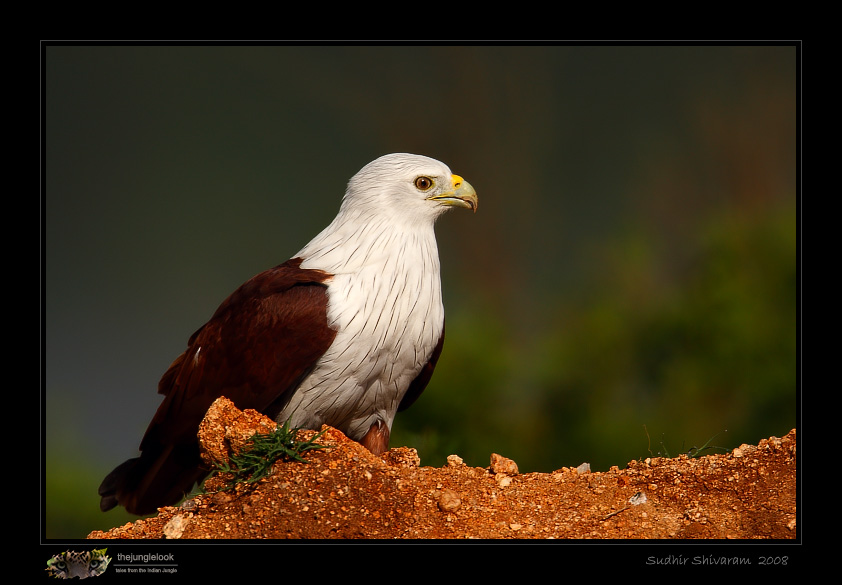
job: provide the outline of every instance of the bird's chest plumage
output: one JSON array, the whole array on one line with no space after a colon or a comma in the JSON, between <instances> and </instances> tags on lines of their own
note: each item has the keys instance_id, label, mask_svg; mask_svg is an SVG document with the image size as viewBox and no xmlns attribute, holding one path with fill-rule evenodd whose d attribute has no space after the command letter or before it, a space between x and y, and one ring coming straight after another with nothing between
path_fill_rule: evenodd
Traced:
<instances>
[{"instance_id":1,"label":"bird's chest plumage","mask_svg":"<svg viewBox=\"0 0 842 585\"><path fill-rule=\"evenodd\" d=\"M317 428L324 423L340 429L353 439L360 439L378 419L390 427L399 404L408 387L429 360L442 333L444 320L437 254L416 245L415 249L387 250L378 260L344 273L335 273L328 283L328 323L337 333L334 342L280 414L278 420L291 418L293 426Z\"/></svg>"}]
</instances>

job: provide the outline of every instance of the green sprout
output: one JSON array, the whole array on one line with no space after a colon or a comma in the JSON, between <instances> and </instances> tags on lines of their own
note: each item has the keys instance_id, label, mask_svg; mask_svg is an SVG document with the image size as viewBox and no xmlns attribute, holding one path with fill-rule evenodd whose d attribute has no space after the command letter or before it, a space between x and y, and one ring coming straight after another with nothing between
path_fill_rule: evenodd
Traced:
<instances>
[{"instance_id":1,"label":"green sprout","mask_svg":"<svg viewBox=\"0 0 842 585\"><path fill-rule=\"evenodd\" d=\"M217 464L214 473L229 473L234 476L227 486L220 489L224 491L232 489L239 483L254 483L269 475L273 464L277 460L283 458L304 463L309 462L302 457L306 451L328 448L315 442L325 431L319 432L308 440L300 442L297 438L298 428L291 429L287 420L283 425L279 425L273 432L266 434L256 433L247 440L253 445L238 454L232 454L226 462Z\"/></svg>"},{"instance_id":2,"label":"green sprout","mask_svg":"<svg viewBox=\"0 0 842 585\"><path fill-rule=\"evenodd\" d=\"M685 454L690 458L700 457L704 451L711 450L718 450L727 451L727 448L710 445L711 443L720 433L717 434L709 438L702 447L696 447L694 446L683 452ZM651 456L655 456L651 450L651 439L645 424L644 426L643 424L649 444L648 450ZM663 454L668 458L672 457L662 439L660 443L663 450ZM662 456L661 451L656 456ZM728 432L726 430L722 432Z\"/></svg>"}]
</instances>

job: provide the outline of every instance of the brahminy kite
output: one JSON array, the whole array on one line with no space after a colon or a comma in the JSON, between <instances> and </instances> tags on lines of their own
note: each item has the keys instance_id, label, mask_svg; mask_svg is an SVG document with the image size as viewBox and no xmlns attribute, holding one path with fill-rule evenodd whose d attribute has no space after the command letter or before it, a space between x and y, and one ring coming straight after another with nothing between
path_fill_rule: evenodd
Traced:
<instances>
[{"instance_id":1,"label":"brahminy kite","mask_svg":"<svg viewBox=\"0 0 842 585\"><path fill-rule=\"evenodd\" d=\"M471 185L439 161L419 155L401 153L385 155L366 165L349 182L336 218L291 259L248 280L221 304L209 321L190 337L186 349L164 373L157 389L164 397L140 445L141 455L116 467L98 488L103 512L119 505L139 516L176 503L208 473L200 458L197 430L210 404L221 395L230 399L241 409L255 409L292 428L320 429L323 424L333 426L377 455L387 450L395 413L411 405L428 384L443 346L445 322L440 279L440 264L434 230L435 219L453 207L477 210L478 198Z\"/></svg>"}]
</instances>

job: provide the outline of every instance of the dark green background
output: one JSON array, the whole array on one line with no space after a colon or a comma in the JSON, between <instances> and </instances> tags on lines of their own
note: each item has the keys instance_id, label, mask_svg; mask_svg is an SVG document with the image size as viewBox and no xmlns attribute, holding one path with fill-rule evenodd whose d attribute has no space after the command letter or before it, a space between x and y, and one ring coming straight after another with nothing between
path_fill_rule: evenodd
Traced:
<instances>
[{"instance_id":1,"label":"dark green background","mask_svg":"<svg viewBox=\"0 0 842 585\"><path fill-rule=\"evenodd\" d=\"M395 420L392 444L416 446L424 465L439 467L452 452L476 468L487 466L492 451L514 459L523 471L548 471L589 461L596 471L655 454L674 455L709 443L713 452L787 433L797 422L797 46L354 46L46 46L44 59L46 536L76 539L127 520L122 512L99 513L96 487L111 467L133 455L158 402L156 382L191 334L242 281L290 257L333 218L348 178L374 157L401 150L439 158L474 185L480 197L479 213L450 212L437 225L449 332L438 370L422 399Z\"/></svg>"}]
</instances>

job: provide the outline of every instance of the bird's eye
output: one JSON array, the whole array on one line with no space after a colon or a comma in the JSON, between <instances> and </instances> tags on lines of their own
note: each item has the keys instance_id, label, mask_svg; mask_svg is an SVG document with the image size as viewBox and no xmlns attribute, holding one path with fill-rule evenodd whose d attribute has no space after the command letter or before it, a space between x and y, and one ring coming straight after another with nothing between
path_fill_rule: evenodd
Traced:
<instances>
[{"instance_id":1,"label":"bird's eye","mask_svg":"<svg viewBox=\"0 0 842 585\"><path fill-rule=\"evenodd\" d=\"M424 176L420 176L416 178L415 183L416 188L422 191L426 191L432 188L434 184L433 180L431 178Z\"/></svg>"}]
</instances>

